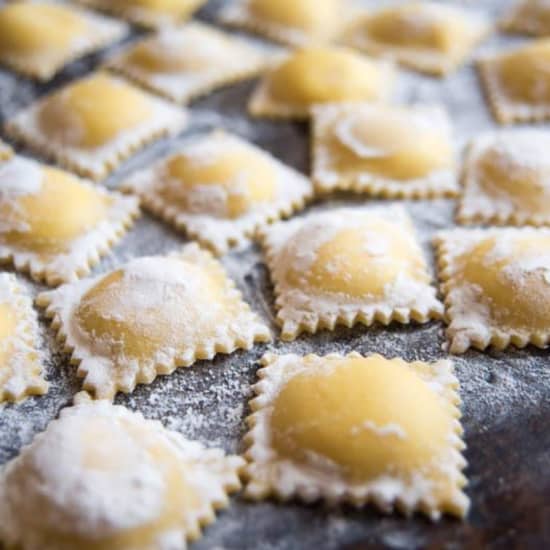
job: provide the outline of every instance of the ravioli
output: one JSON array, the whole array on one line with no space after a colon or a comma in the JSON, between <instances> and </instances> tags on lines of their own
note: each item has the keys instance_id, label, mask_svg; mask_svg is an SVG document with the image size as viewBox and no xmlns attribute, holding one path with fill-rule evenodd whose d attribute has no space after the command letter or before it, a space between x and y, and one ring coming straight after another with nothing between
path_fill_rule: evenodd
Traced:
<instances>
[{"instance_id":1,"label":"ravioli","mask_svg":"<svg viewBox=\"0 0 550 550\"><path fill-rule=\"evenodd\" d=\"M370 502L387 512L397 509L408 516L418 510L436 521L444 513L464 517L468 511L469 501L463 491L466 481L461 471L466 463L460 452L465 446L461 439L458 385L450 361L408 363L398 358L386 359L379 355L362 356L353 352L347 356L333 355L264 355L259 373L260 380L254 387L256 397L249 402L252 412L248 419L249 431L245 436L247 465L244 474L247 481L244 495L256 501L273 495L282 500L297 498L309 503L321 499L331 504L349 503L360 507Z\"/></svg>"},{"instance_id":2,"label":"ravioli","mask_svg":"<svg viewBox=\"0 0 550 550\"><path fill-rule=\"evenodd\" d=\"M106 176L126 158L150 142L162 136L178 133L186 123L186 113L136 88L117 77L98 72L68 85L60 90L54 92L17 114L7 124L6 129L11 136L38 151L51 157L67 168L92 179L100 179Z\"/></svg>"},{"instance_id":3,"label":"ravioli","mask_svg":"<svg viewBox=\"0 0 550 550\"><path fill-rule=\"evenodd\" d=\"M268 55L247 41L224 33L210 26L201 23L193 22L181 27L165 29L157 34L138 41L108 61L106 66L128 77L147 89L178 103L185 103L199 96L204 95L218 88L255 76L263 70L268 60Z\"/></svg>"},{"instance_id":4,"label":"ravioli","mask_svg":"<svg viewBox=\"0 0 550 550\"><path fill-rule=\"evenodd\" d=\"M412 320L424 323L431 319L441 317L443 309L430 282L430 276L420 248L415 239L412 224L406 212L399 207L364 208L338 208L327 212L314 213L302 218L275 224L262 232L262 240L276 296L277 319L283 340L293 340L302 332L315 333L322 329L334 330L336 325L352 326L358 322L368 326L377 321L386 325L393 321L408 323Z\"/></svg>"},{"instance_id":5,"label":"ravioli","mask_svg":"<svg viewBox=\"0 0 550 550\"><path fill-rule=\"evenodd\" d=\"M27 292L12 274L0 273L0 403L8 401L12 402L21 401L32 395L41 395L47 392L48 384L43 377L42 357L39 348L38 322L36 313L33 309L31 299Z\"/></svg>"},{"instance_id":6,"label":"ravioli","mask_svg":"<svg viewBox=\"0 0 550 550\"><path fill-rule=\"evenodd\" d=\"M312 176L316 186L321 191L350 190L375 196L418 198L456 195L458 188L455 171L455 158L451 125L448 115L442 107L434 105L417 105L410 107L395 107L375 105L364 103L335 103L314 107L312 111L313 135L313 165Z\"/></svg>"},{"instance_id":7,"label":"ravioli","mask_svg":"<svg viewBox=\"0 0 550 550\"><path fill-rule=\"evenodd\" d=\"M550 36L550 6L546 0L517 0L511 10L506 14L501 22L501 28L507 32L525 34L539 36Z\"/></svg>"},{"instance_id":8,"label":"ravioli","mask_svg":"<svg viewBox=\"0 0 550 550\"><path fill-rule=\"evenodd\" d=\"M550 165L547 153L550 148L550 132L538 129L518 129L483 134L472 141L469 147L463 176L464 190L459 205L457 217L462 224L478 223L504 225L550 225Z\"/></svg>"},{"instance_id":9,"label":"ravioli","mask_svg":"<svg viewBox=\"0 0 550 550\"><path fill-rule=\"evenodd\" d=\"M220 20L224 23L258 33L278 42L292 46L302 46L309 43L318 42L325 42L335 38L353 11L350 4L349 0L324 0L320 2L315 0L238 0L222 10Z\"/></svg>"},{"instance_id":10,"label":"ravioli","mask_svg":"<svg viewBox=\"0 0 550 550\"><path fill-rule=\"evenodd\" d=\"M18 72L42 80L49 80L68 63L86 54L104 47L123 38L129 31L127 25L66 4L56 2L40 1L38 2L14 2L0 6L0 62Z\"/></svg>"},{"instance_id":11,"label":"ravioli","mask_svg":"<svg viewBox=\"0 0 550 550\"><path fill-rule=\"evenodd\" d=\"M75 283L38 295L38 304L46 308L46 313L72 353L72 361L78 364L78 375L84 378L84 388L99 398L111 398L119 391L132 392L137 383L151 383L158 374L169 374L180 366L188 366L200 359L211 359L218 353L230 353L238 349L249 349L257 342L270 341L270 332L244 301L222 267L211 255L194 244L188 244L178 253L167 256L151 256L137 258L105 274Z\"/></svg>"},{"instance_id":12,"label":"ravioli","mask_svg":"<svg viewBox=\"0 0 550 550\"><path fill-rule=\"evenodd\" d=\"M105 401L87 401L79 397L77 405L62 410L59 419L55 420L11 461L0 470L0 541L23 550L73 550L80 547L89 550L150 550L157 549L186 550L186 541L200 538L201 527L215 520L215 510L228 506L228 494L240 488L238 473L243 461L237 456L226 456L221 449L208 449L176 432L165 428L158 422L145 419L141 414Z\"/></svg>"},{"instance_id":13,"label":"ravioli","mask_svg":"<svg viewBox=\"0 0 550 550\"><path fill-rule=\"evenodd\" d=\"M65 171L22 157L15 157L0 165L0 261L12 261L16 269L30 273L34 279L53 285L74 280L87 273L127 230L139 212L137 199L99 188ZM70 205L66 208L59 208L59 204Z\"/></svg>"},{"instance_id":14,"label":"ravioli","mask_svg":"<svg viewBox=\"0 0 550 550\"><path fill-rule=\"evenodd\" d=\"M382 55L414 69L436 75L443 75L452 71L465 62L471 51L489 32L489 22L479 14L469 12L461 8L433 2L410 2L402 5L385 8L366 15L353 22L344 34L344 42L350 45L373 55Z\"/></svg>"},{"instance_id":15,"label":"ravioli","mask_svg":"<svg viewBox=\"0 0 550 550\"><path fill-rule=\"evenodd\" d=\"M447 334L451 353L461 354L471 347L483 350L490 346L500 350L512 345L522 348L529 344L545 348L550 338L550 231L546 229L522 228L491 228L487 229L458 229L440 233L435 241L440 267L440 276L446 307L446 315L448 322Z\"/></svg>"},{"instance_id":16,"label":"ravioli","mask_svg":"<svg viewBox=\"0 0 550 550\"><path fill-rule=\"evenodd\" d=\"M312 186L309 180L296 171L284 165L266 152L236 136L218 130L191 141L180 148L177 153L164 159L149 169L139 171L123 184L123 189L137 193L147 208L219 254L227 252L231 247L244 244L247 237L251 237L270 222L304 207L304 202L312 196Z\"/></svg>"},{"instance_id":17,"label":"ravioli","mask_svg":"<svg viewBox=\"0 0 550 550\"><path fill-rule=\"evenodd\" d=\"M264 76L255 91L249 103L249 111L254 116L263 116L277 118L308 118L311 107L316 104L345 101L360 101L381 102L389 99L394 79L391 66L386 63L372 60L346 48L325 46L313 46L301 48L289 54Z\"/></svg>"},{"instance_id":18,"label":"ravioli","mask_svg":"<svg viewBox=\"0 0 550 550\"><path fill-rule=\"evenodd\" d=\"M479 60L478 67L482 83L489 103L495 118L501 124L544 120L550 118L550 50L550 39L540 39L529 42L525 45L517 46L504 51L485 56Z\"/></svg>"}]
</instances>

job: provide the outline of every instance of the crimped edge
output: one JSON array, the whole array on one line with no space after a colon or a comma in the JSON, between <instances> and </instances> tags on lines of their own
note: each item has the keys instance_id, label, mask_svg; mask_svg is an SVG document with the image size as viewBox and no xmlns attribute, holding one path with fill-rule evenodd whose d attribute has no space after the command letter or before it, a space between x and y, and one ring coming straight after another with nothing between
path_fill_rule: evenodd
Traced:
<instances>
[{"instance_id":1,"label":"crimped edge","mask_svg":"<svg viewBox=\"0 0 550 550\"><path fill-rule=\"evenodd\" d=\"M351 103L343 102L312 106L311 112L311 124L310 157L312 161L312 178L316 191L320 193L330 193L336 191L349 191L360 194L365 194L386 199L419 199L454 198L458 196L460 188L456 175L456 167L430 174L427 177L401 181L374 175L370 175L364 172L355 176L343 176L334 171L330 172L334 177L334 183L323 181L319 174L328 170L321 166L320 157L326 154L327 149L320 139L325 136L325 123L321 120L327 108L333 108L341 106L342 109L353 108L354 105L361 106L365 103ZM443 110L446 121L449 125L449 142L452 146L451 121L447 113ZM432 106L439 109L438 105Z\"/></svg>"},{"instance_id":2,"label":"crimped edge","mask_svg":"<svg viewBox=\"0 0 550 550\"><path fill-rule=\"evenodd\" d=\"M452 55L441 54L408 47L398 47L382 43L366 35L358 37L356 33L362 22L370 18L374 14L366 14L360 21L353 23L351 28L344 32L342 42L368 54L389 59L405 67L436 77L443 77L456 70L468 61L474 48L490 35L493 31L492 25L487 21L481 20L477 21L465 11L463 16L475 22L475 28L471 33L462 50L456 52Z\"/></svg>"},{"instance_id":3,"label":"crimped edge","mask_svg":"<svg viewBox=\"0 0 550 550\"><path fill-rule=\"evenodd\" d=\"M63 90L63 88L39 100L17 114L5 124L6 133L15 140L29 146L39 154L82 176L97 181L104 178L135 153L157 140L167 136L175 135L183 129L187 122L187 112L157 97L140 90L140 93L146 94L151 102L152 110L151 119L128 132L124 132L104 147L104 152L99 154L69 147L48 138L38 127L34 127L36 114L39 110L51 96ZM123 82L128 86L133 86L115 75L109 74L110 78ZM123 138L132 135L132 139ZM86 78L93 76L89 74Z\"/></svg>"},{"instance_id":4,"label":"crimped edge","mask_svg":"<svg viewBox=\"0 0 550 550\"><path fill-rule=\"evenodd\" d=\"M223 255L232 248L246 244L248 239L253 239L260 229L277 220L290 217L294 213L303 209L313 196L313 187L309 179L281 162L270 154L232 134L227 133L222 130L214 130L198 138L199 140L218 139L227 139L251 149L254 153L267 157L279 174L280 194L293 195L286 198L282 197L261 212L253 213L245 219L219 222L215 217L210 217L209 224L212 228L218 226L219 239L210 237L196 220L207 216L189 214L182 210L177 204L164 201L155 191L155 182L161 181L161 176L156 174L172 156L177 156L177 152L159 161L147 170L136 173L136 184L132 184L132 177L122 183L121 190L137 194L145 208L164 221L218 255ZM143 184L144 179L150 184Z\"/></svg>"},{"instance_id":5,"label":"crimped edge","mask_svg":"<svg viewBox=\"0 0 550 550\"><path fill-rule=\"evenodd\" d=\"M455 276L455 258L451 240L453 236L468 235L473 239L481 239L504 232L526 233L540 231L547 231L550 235L550 230L527 227L519 228L498 228L476 229L457 228L440 232L435 235L433 242L436 254L441 294L444 298L445 310L445 320L447 324L446 334L449 345L449 351L454 354L464 354L470 347L483 351L491 346L495 349L501 351L513 345L517 348L523 348L530 344L542 349L547 347L550 342L550 332L531 333L523 331L505 331L491 324L484 324L487 334L483 334L472 325L454 330L451 325L456 316L456 309L461 307L452 300L451 291L461 286Z\"/></svg>"},{"instance_id":6,"label":"crimped edge","mask_svg":"<svg viewBox=\"0 0 550 550\"><path fill-rule=\"evenodd\" d=\"M265 391L271 389L276 383L273 379L275 369L283 370L285 365L277 366L278 361L290 358L300 361L312 357L319 359L339 359L373 357L383 357L378 354L371 354L364 356L354 351L345 355L334 353L323 356L312 354L301 356L291 354L281 355L266 353L260 360L261 367L257 372L259 380L252 388L254 395L249 402L251 413L246 419L248 430L243 439L246 448L243 455L247 461L242 476L245 481L244 496L250 500L257 501L273 497L282 502L296 499L309 504L322 499L330 505L346 503L358 508L372 504L383 513L390 514L396 510L407 517L418 511L426 515L433 521L438 521L443 513L453 513L460 517L465 517L469 509L470 502L463 489L468 482L462 471L468 465L462 453L466 446L463 437L463 429L460 422L461 414L460 408L461 400L458 393L459 381L454 375L452 362L448 360L441 360L430 363L420 361L409 363L396 356L389 361L401 361L425 379L427 374L425 369L416 368L416 362L431 368L431 379L436 380L435 370L439 375L446 368L447 379L441 383L441 392L437 393L452 409L453 423L449 451L455 461L454 476L456 476L457 501L444 507L436 507L423 500L409 504L402 497L389 500L367 486L362 487L349 482L344 483L344 490L338 490L331 486L330 480L325 479L318 481L318 487L312 482L282 486L277 484L277 475L274 471L273 465L277 464L277 458L265 462L268 480L258 480L254 474L254 466L258 464L254 457L255 451L266 452L266 446L260 442L257 434L260 429L260 423L266 415L265 409L271 402ZM284 467L306 472L308 465L291 464L287 462ZM280 385L285 383L277 380Z\"/></svg>"},{"instance_id":7,"label":"crimped edge","mask_svg":"<svg viewBox=\"0 0 550 550\"><path fill-rule=\"evenodd\" d=\"M70 254L62 253L55 255L48 259L42 259L40 254L26 251L8 244L0 244L0 264L12 264L17 271L29 274L35 281L45 283L49 286L56 286L63 283L73 282L89 274L92 270L101 260L122 238L131 227L140 214L138 200L133 197L127 197L117 192L99 188L91 183L80 179L80 184L91 188L96 193L112 198L113 202L102 221L95 227L68 243L71 247L77 245L82 238L89 238L92 234L95 238L94 246L89 248L81 262L74 263L67 269L66 273L62 273L55 269L54 263L65 256L64 265L70 265ZM101 224L107 224L103 227L97 227Z\"/></svg>"},{"instance_id":8,"label":"crimped edge","mask_svg":"<svg viewBox=\"0 0 550 550\"><path fill-rule=\"evenodd\" d=\"M145 8L140 8L117 5L113 5L112 0L77 0L77 2L88 7L109 13L142 27L149 29L156 29L190 19L195 11L199 9L205 4L207 0L192 0L189 6L188 12L182 15L172 15L165 13L159 13L154 10L148 10Z\"/></svg>"},{"instance_id":9,"label":"crimped edge","mask_svg":"<svg viewBox=\"0 0 550 550\"><path fill-rule=\"evenodd\" d=\"M70 325L74 309L83 294L97 282L104 278L108 273L81 281L82 287L75 292L73 288L74 283L60 287L56 290L43 292L38 295L36 301L37 305L45 309L45 315L50 321L58 342L62 345L65 353L71 355L70 362L77 367L77 377L84 378L83 389L94 395L98 399L113 399L117 392L131 393L138 384L149 384L159 375L169 375L178 368L192 366L197 360L212 360L217 353L229 354L239 349L250 350L256 342L271 342L271 334L268 328L244 300L240 292L219 261L214 258L211 253L201 248L195 243L188 243L178 252L173 252L170 256L185 258L189 256L191 261L200 262L208 269L213 270L224 277L226 297L239 305L239 311L248 315L248 326L238 336L232 337L225 336L215 340L202 342L164 362L140 366L139 371L121 382L111 377L110 386L102 389L88 379L94 368L93 360L98 357L85 349L87 345L78 343L76 338L71 334ZM111 369L116 363L110 357L106 362Z\"/></svg>"},{"instance_id":10,"label":"crimped edge","mask_svg":"<svg viewBox=\"0 0 550 550\"><path fill-rule=\"evenodd\" d=\"M70 47L64 56L48 64L43 61L36 61L28 60L25 55L11 55L0 53L0 63L14 71L31 78L44 82L50 80L68 64L86 55L103 48L122 39L129 34L129 26L123 22L90 12L80 7L68 4L63 4L67 9L80 15L89 25L86 34L86 41L77 47Z\"/></svg>"},{"instance_id":11,"label":"crimped edge","mask_svg":"<svg viewBox=\"0 0 550 550\"><path fill-rule=\"evenodd\" d=\"M14 337L25 350L25 355L27 359L23 365L11 365L10 359L1 367L13 370L25 370L29 367L38 372L25 373L25 384L16 391L10 390L4 387L10 383L11 375L5 382L0 385L0 406L6 402L20 402L33 395L42 395L48 392L49 385L44 378L43 354L41 353L39 345L40 341L37 313L32 306L32 300L13 274L5 273L0 273L0 285L6 288L10 293L12 301L8 302L17 312L19 317L16 329L17 333Z\"/></svg>"},{"instance_id":12,"label":"crimped edge","mask_svg":"<svg viewBox=\"0 0 550 550\"><path fill-rule=\"evenodd\" d=\"M258 238L264 252L265 259L273 286L275 296L276 322L281 328L281 340L286 341L294 341L303 333L312 335L322 330L334 331L337 325L349 328L359 324L369 327L377 322L385 326L395 321L404 324L409 324L413 321L423 324L433 320L443 319L443 306L436 297L436 288L431 284L425 285L433 290L434 303L428 307L404 308L369 306L358 306L350 311L345 311L340 307L335 307L334 311L330 314L308 311L299 323L283 316L281 312L287 304L286 290L276 276L278 261L278 253L269 242L269 234L271 230L277 230L277 225L266 228L258 233ZM365 211L387 210L396 216L400 216L400 222L411 223L408 215L402 207L398 206L365 208ZM426 274L430 276L430 281L434 283L434 277L430 273L420 246L415 240L418 247L418 252L424 263ZM292 311L299 313L300 309ZM283 224L289 222L279 222Z\"/></svg>"},{"instance_id":13,"label":"crimped edge","mask_svg":"<svg viewBox=\"0 0 550 550\"><path fill-rule=\"evenodd\" d=\"M479 208L477 198L481 195L489 201L493 197L483 191L483 187L479 185L475 174L477 159L484 142L494 138L499 132L488 132L470 141L466 150L464 163L461 177L462 189L456 210L455 219L460 225L484 225L513 226L520 227L525 225L539 227L550 225L550 215L534 214L521 210L516 206L508 213L500 211L495 203L491 210ZM475 193L470 194L471 186L475 186ZM468 206L468 212L466 212L466 206Z\"/></svg>"},{"instance_id":14,"label":"crimped edge","mask_svg":"<svg viewBox=\"0 0 550 550\"><path fill-rule=\"evenodd\" d=\"M182 32L188 25L200 29L204 28L208 32L217 32L235 41L234 43L250 49L250 58L248 63L243 63L243 66L237 69L226 69L220 65L218 75L198 75L195 83L182 93L177 93L160 83L156 83L148 73L130 65L126 62L125 55L136 45L146 40L150 40L150 37L135 41L123 50L107 60L104 67L112 71L121 74L145 89L178 104L185 104L208 94L219 88L232 85L244 80L253 79L263 72L269 61L268 54L241 39L229 35L209 25L202 23L192 22L180 28ZM181 75L183 79L193 73L182 71ZM253 55L257 53L257 59L253 60Z\"/></svg>"},{"instance_id":15,"label":"crimped edge","mask_svg":"<svg viewBox=\"0 0 550 550\"><path fill-rule=\"evenodd\" d=\"M541 122L550 118L550 104L538 106L523 104L508 100L504 91L501 87L499 78L495 68L502 56L508 53L524 47L520 47L476 59L476 66L480 81L487 101L491 111L496 121L502 125L518 122Z\"/></svg>"},{"instance_id":16,"label":"crimped edge","mask_svg":"<svg viewBox=\"0 0 550 550\"><path fill-rule=\"evenodd\" d=\"M250 116L257 118L266 118L274 120L283 120L287 119L306 120L310 118L310 111L314 104L306 105L293 105L278 101L271 97L269 82L269 78L286 59L290 57L291 54L280 58L278 63L274 63L264 74L254 90L248 102L247 109ZM384 74L384 85L385 89L380 91L380 96L370 102L374 104L388 101L392 93L397 75L394 64L386 60L367 60L378 65ZM355 52L355 55L364 57L361 53Z\"/></svg>"}]
</instances>

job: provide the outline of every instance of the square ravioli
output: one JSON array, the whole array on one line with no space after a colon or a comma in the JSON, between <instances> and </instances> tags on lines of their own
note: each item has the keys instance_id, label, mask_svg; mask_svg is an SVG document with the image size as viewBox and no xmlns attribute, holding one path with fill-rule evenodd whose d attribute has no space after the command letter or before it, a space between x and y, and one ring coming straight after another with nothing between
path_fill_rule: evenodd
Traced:
<instances>
[{"instance_id":1,"label":"square ravioli","mask_svg":"<svg viewBox=\"0 0 550 550\"><path fill-rule=\"evenodd\" d=\"M272 221L302 208L307 200L312 196L312 186L309 180L298 172L286 166L266 152L236 136L218 130L184 144L175 155L170 156L147 169L141 170L123 184L123 189L137 193L141 198L145 206L157 215L219 254L227 252L230 247L241 245L259 229Z\"/></svg>"},{"instance_id":2,"label":"square ravioli","mask_svg":"<svg viewBox=\"0 0 550 550\"><path fill-rule=\"evenodd\" d=\"M39 295L36 303L44 307L67 351L72 353L72 362L79 365L77 375L84 378L84 388L98 398L113 398L118 391L130 393L138 383L151 383L159 374L168 375L178 367L191 365L198 360L211 359L218 353L228 354L238 349L251 349L255 342L268 342L271 338L269 329L249 308L219 262L192 242L179 252L168 255L136 258L108 273L67 285Z\"/></svg>"},{"instance_id":3,"label":"square ravioli","mask_svg":"<svg viewBox=\"0 0 550 550\"><path fill-rule=\"evenodd\" d=\"M461 64L465 62L472 49L488 34L490 27L487 19L480 14L469 12L463 8L432 2L410 2L402 5L385 8L368 14L354 22L344 34L344 42L350 45L373 55L382 55L414 69L434 75L444 75L454 70Z\"/></svg>"},{"instance_id":4,"label":"square ravioli","mask_svg":"<svg viewBox=\"0 0 550 550\"><path fill-rule=\"evenodd\" d=\"M0 165L0 262L13 262L16 269L30 273L33 278L51 285L74 280L86 274L125 232L139 212L138 202L135 198L104 190L69 173L22 157L16 157Z\"/></svg>"},{"instance_id":5,"label":"square ravioli","mask_svg":"<svg viewBox=\"0 0 550 550\"><path fill-rule=\"evenodd\" d=\"M200 538L202 527L215 521L216 510L229 506L228 494L240 489L239 471L244 462L241 457L225 454L221 449L205 447L200 443L186 439L181 433L165 428L160 422L146 419L138 412L103 401L87 401L79 393L75 406L64 408L56 419L12 460L0 468L0 540L10 547L28 550L186 550L190 541Z\"/></svg>"},{"instance_id":6,"label":"square ravioli","mask_svg":"<svg viewBox=\"0 0 550 550\"><path fill-rule=\"evenodd\" d=\"M550 73L545 68L550 61L550 39L539 39L503 51L488 55L478 60L478 69L488 102L497 121L502 124L517 122L542 121L550 118Z\"/></svg>"},{"instance_id":7,"label":"square ravioli","mask_svg":"<svg viewBox=\"0 0 550 550\"><path fill-rule=\"evenodd\" d=\"M187 117L184 111L129 84L120 78L99 72L72 83L63 88L48 95L17 114L5 124L8 134L41 153L52 158L65 167L82 175L97 180L104 178L129 156L149 143L165 135L176 134L185 126Z\"/></svg>"},{"instance_id":8,"label":"square ravioli","mask_svg":"<svg viewBox=\"0 0 550 550\"><path fill-rule=\"evenodd\" d=\"M14 2L0 6L0 62L18 72L42 80L49 80L69 62L121 39L128 33L127 25L67 4L56 2Z\"/></svg>"},{"instance_id":9,"label":"square ravioli","mask_svg":"<svg viewBox=\"0 0 550 550\"><path fill-rule=\"evenodd\" d=\"M187 19L207 1L205 0L78 0L80 3L96 9L100 9L124 18L132 23L149 28L158 28L173 25Z\"/></svg>"},{"instance_id":10,"label":"square ravioli","mask_svg":"<svg viewBox=\"0 0 550 550\"><path fill-rule=\"evenodd\" d=\"M500 351L512 344L521 348L529 344L545 348L550 340L550 230L530 228L492 228L488 229L457 229L442 232L436 236L435 242L438 258L442 292L445 296L447 332L451 353L461 354L471 347L483 350L491 345Z\"/></svg>"},{"instance_id":11,"label":"square ravioli","mask_svg":"<svg viewBox=\"0 0 550 550\"><path fill-rule=\"evenodd\" d=\"M550 148L550 132L539 129L530 128L487 133L479 136L472 141L468 149L463 176L463 193L459 203L457 218L460 223L476 223L506 225L550 225L550 159L548 155Z\"/></svg>"},{"instance_id":12,"label":"square ravioli","mask_svg":"<svg viewBox=\"0 0 550 550\"><path fill-rule=\"evenodd\" d=\"M41 355L39 349L38 323L37 315L32 306L32 300L23 287L19 284L14 275L0 272L0 404L5 401L19 401L31 395L40 395L47 392L48 386L42 375L43 368Z\"/></svg>"},{"instance_id":13,"label":"square ravioli","mask_svg":"<svg viewBox=\"0 0 550 550\"><path fill-rule=\"evenodd\" d=\"M351 8L351 4L349 0L295 0L235 0L222 10L220 18L222 23L242 28L265 36L278 42L291 46L301 46L314 42L323 42L333 39L341 30L344 24L351 17L348 13Z\"/></svg>"},{"instance_id":14,"label":"square ravioli","mask_svg":"<svg viewBox=\"0 0 550 550\"><path fill-rule=\"evenodd\" d=\"M375 196L408 198L451 197L457 195L458 187L455 171L455 158L450 118L442 107L426 105L408 106L385 106L360 103L336 103L312 107L312 132L313 180L319 191L351 190Z\"/></svg>"},{"instance_id":15,"label":"square ravioli","mask_svg":"<svg viewBox=\"0 0 550 550\"><path fill-rule=\"evenodd\" d=\"M389 100L395 80L393 66L387 62L375 61L348 48L325 46L312 46L296 50L283 56L262 78L252 96L248 107L251 115L260 117L305 119L309 118L311 106L317 104L346 101L360 101L381 102Z\"/></svg>"},{"instance_id":16,"label":"square ravioli","mask_svg":"<svg viewBox=\"0 0 550 550\"><path fill-rule=\"evenodd\" d=\"M282 340L293 340L302 332L315 333L322 329L334 330L336 324L351 327L360 322L368 326L377 321L386 325L393 321L408 323L412 320L422 323L442 317L443 307L436 296L422 251L416 240L412 223L402 206L344 208L318 212L286 222L277 223L263 231L262 240L276 296L277 322L282 328Z\"/></svg>"},{"instance_id":17,"label":"square ravioli","mask_svg":"<svg viewBox=\"0 0 550 550\"><path fill-rule=\"evenodd\" d=\"M540 36L546 36L550 35L550 3L546 0L517 0L512 9L506 14L501 23L502 29L508 32L517 33Z\"/></svg>"},{"instance_id":18,"label":"square ravioli","mask_svg":"<svg viewBox=\"0 0 550 550\"><path fill-rule=\"evenodd\" d=\"M3 161L7 160L11 158L13 154L13 152L10 146L1 140L0 141L0 162Z\"/></svg>"},{"instance_id":19,"label":"square ravioli","mask_svg":"<svg viewBox=\"0 0 550 550\"><path fill-rule=\"evenodd\" d=\"M267 54L246 40L226 34L210 26L200 23L190 23L182 27L166 29L153 36L137 41L107 62L107 67L123 74L148 89L176 102L183 103L214 90L219 87L252 77L261 72L268 60Z\"/></svg>"},{"instance_id":20,"label":"square ravioli","mask_svg":"<svg viewBox=\"0 0 550 550\"><path fill-rule=\"evenodd\" d=\"M259 381L253 388L256 395L250 402L252 413L247 420L249 431L245 437L247 465L243 471L246 480L245 495L254 501L274 496L281 500L299 499L308 503L321 500L333 505L349 503L357 507L372 503L383 512L391 512L395 509L408 516L417 511L426 514L431 520L438 520L444 512L463 518L468 512L469 500L463 491L466 481L462 471L466 464L461 452L464 448L460 418L458 384L451 361L443 360L432 363L417 361L409 363L399 358L387 359L379 355L362 356L353 352L345 356L334 354L325 356L265 355L262 361L264 367L258 371Z\"/></svg>"}]
</instances>

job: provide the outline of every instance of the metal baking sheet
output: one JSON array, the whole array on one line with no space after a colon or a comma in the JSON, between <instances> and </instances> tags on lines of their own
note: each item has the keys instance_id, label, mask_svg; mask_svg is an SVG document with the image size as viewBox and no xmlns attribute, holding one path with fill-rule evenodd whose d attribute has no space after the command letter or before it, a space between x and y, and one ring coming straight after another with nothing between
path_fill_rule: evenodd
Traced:
<instances>
[{"instance_id":1,"label":"metal baking sheet","mask_svg":"<svg viewBox=\"0 0 550 550\"><path fill-rule=\"evenodd\" d=\"M442 548L544 548L550 543L550 377L548 350L529 349L482 353L473 351L454 359L460 381L467 449L469 488L473 509L465 522L446 518L434 525L419 517L407 520L398 516L384 516L369 508L358 510L346 507L330 509L322 505L280 504L268 501L253 505L237 495L193 547L197 550L261 550L386 548L393 549ZM258 358L267 350L279 352L318 353L355 351L431 361L446 356L442 323L421 325L344 329L301 338L295 343L277 342L180 369L168 377L159 377L152 385L140 386L130 396L118 395L116 401L206 444L220 446L229 452L239 452ZM106 183L114 188L125 175L178 146L180 142L210 128L222 127L262 146L287 163L306 173L308 169L308 128L306 124L249 119L245 106L254 83L246 82L214 93L192 105L191 125L180 138L157 143L125 165ZM51 390L47 395L0 408L0 464L10 460L68 404L81 385L42 317L41 328ZM471 64L442 81L403 71L399 80L398 100L407 103L417 102L444 103L453 119L459 147L477 133L494 127ZM261 253L255 245L228 254L222 260L255 310L273 325L273 291ZM181 234L146 214L95 271L107 271L133 257L175 250L186 241ZM7 71L0 71L0 122L41 95L95 68L108 51L75 62L50 83L41 86ZM453 202L446 200L405 202L428 256L432 257L430 238L436 230L453 226ZM375 203L367 199L341 195L313 204L308 210L331 208L337 205ZM488 0L463 3L496 16L511 2ZM495 36L485 42L478 51L494 49L526 39ZM200 19L212 21L223 2L211 1L199 14ZM33 294L43 288L20 275ZM366 1L365 6L379 6L388 2Z\"/></svg>"}]
</instances>

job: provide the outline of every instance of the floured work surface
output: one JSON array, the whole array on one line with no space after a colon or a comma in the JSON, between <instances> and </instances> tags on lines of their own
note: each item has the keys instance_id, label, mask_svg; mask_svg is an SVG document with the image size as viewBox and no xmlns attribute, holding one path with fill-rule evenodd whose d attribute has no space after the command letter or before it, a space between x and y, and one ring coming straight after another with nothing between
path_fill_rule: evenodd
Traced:
<instances>
[{"instance_id":1,"label":"floured work surface","mask_svg":"<svg viewBox=\"0 0 550 550\"><path fill-rule=\"evenodd\" d=\"M469 484L467 491L472 500L472 509L466 522L446 518L434 525L419 517L410 520L377 514L372 508L328 510L321 505L250 503L238 496L192 548L225 550L320 548L325 549L457 547L480 548L542 548L548 532L548 496L550 492L550 387L549 350L526 349L484 353L471 350L454 360L461 385ZM213 362L203 361L139 387L130 396L118 395L116 402L142 412L146 418L157 419L187 437L232 453L242 451L241 440L259 357L267 350L279 353L380 353L388 357L430 361L445 358L443 323L433 322L423 325L364 326L304 336L295 341L256 346L252 351L217 357ZM255 85L251 82L230 87L192 104L189 129L176 140L163 140L136 157L107 181L113 187L130 172L176 149L178 144L195 134L220 126L264 147L281 160L305 173L308 168L309 132L305 124L251 119L246 114L246 102ZM72 400L81 383L42 316L40 322L50 390L48 394L0 409L0 464L8 461ZM442 103L449 109L460 146L480 132L495 128L471 64L442 81L403 71L399 83L398 99L404 102ZM274 326L274 296L260 248L251 246L227 254L222 261L255 311ZM186 240L169 226L145 214L93 273L107 272L134 257L169 252L181 246ZM46 92L89 72L102 60L98 55L73 64L48 85L39 86L4 70L0 71L0 120L4 120ZM413 220L428 257L433 258L430 240L435 231L453 226L454 200L396 201L405 205ZM340 206L384 203L346 194L316 202L307 212ZM478 51L489 51L524 40L499 35L488 40ZM505 1L487 0L476 7L490 12L503 13ZM212 2L198 14L211 22L220 2ZM35 294L44 287L20 275L19 280Z\"/></svg>"}]
</instances>

